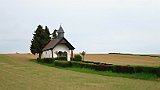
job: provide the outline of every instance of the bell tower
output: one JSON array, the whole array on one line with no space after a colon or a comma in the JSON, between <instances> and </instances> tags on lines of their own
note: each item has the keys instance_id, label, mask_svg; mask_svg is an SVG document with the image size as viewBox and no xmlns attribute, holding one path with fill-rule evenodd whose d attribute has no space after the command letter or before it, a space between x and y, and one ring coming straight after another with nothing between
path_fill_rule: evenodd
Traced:
<instances>
[{"instance_id":1,"label":"bell tower","mask_svg":"<svg viewBox=\"0 0 160 90\"><path fill-rule=\"evenodd\" d=\"M65 33L61 25L60 24L59 30L57 30L58 35L58 39L60 39L64 37L64 33Z\"/></svg>"}]
</instances>

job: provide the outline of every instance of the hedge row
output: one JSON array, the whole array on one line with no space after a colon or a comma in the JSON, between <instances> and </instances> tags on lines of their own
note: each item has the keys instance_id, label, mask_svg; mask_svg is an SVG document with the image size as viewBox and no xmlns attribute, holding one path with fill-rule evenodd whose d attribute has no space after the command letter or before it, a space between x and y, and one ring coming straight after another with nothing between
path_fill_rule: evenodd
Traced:
<instances>
[{"instance_id":1,"label":"hedge row","mask_svg":"<svg viewBox=\"0 0 160 90\"><path fill-rule=\"evenodd\" d=\"M56 60L53 58L47 58L41 59L37 58L38 63L39 62L46 63L52 63Z\"/></svg>"},{"instance_id":2,"label":"hedge row","mask_svg":"<svg viewBox=\"0 0 160 90\"><path fill-rule=\"evenodd\" d=\"M67 60L67 57L61 56L59 57L57 57L56 60Z\"/></svg>"},{"instance_id":3,"label":"hedge row","mask_svg":"<svg viewBox=\"0 0 160 90\"><path fill-rule=\"evenodd\" d=\"M73 67L88 68L93 69L99 71L110 71L118 73L131 73L129 74L134 73L150 73L155 74L160 77L160 67L152 67L136 66L130 66L114 65L110 64L98 63L85 62L81 62L71 61L72 62L66 61L61 61L55 60L54 63L54 65L62 67Z\"/></svg>"},{"instance_id":4,"label":"hedge row","mask_svg":"<svg viewBox=\"0 0 160 90\"><path fill-rule=\"evenodd\" d=\"M63 61L55 60L54 63L55 66L66 67L71 67L72 66L71 62L67 61Z\"/></svg>"},{"instance_id":5,"label":"hedge row","mask_svg":"<svg viewBox=\"0 0 160 90\"><path fill-rule=\"evenodd\" d=\"M37 58L38 63L39 62L46 63L52 63L56 60L64 60L62 61L67 60L67 57L60 56L62 57L52 58L45 58L41 59Z\"/></svg>"}]
</instances>

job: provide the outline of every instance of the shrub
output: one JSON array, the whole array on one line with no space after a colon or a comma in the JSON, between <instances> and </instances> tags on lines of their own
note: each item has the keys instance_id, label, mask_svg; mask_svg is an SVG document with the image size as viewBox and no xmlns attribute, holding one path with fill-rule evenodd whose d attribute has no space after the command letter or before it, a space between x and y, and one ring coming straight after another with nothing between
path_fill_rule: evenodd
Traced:
<instances>
[{"instance_id":1,"label":"shrub","mask_svg":"<svg viewBox=\"0 0 160 90\"><path fill-rule=\"evenodd\" d=\"M53 58L56 60L58 60L58 57L55 57L57 58Z\"/></svg>"},{"instance_id":2,"label":"shrub","mask_svg":"<svg viewBox=\"0 0 160 90\"><path fill-rule=\"evenodd\" d=\"M102 64L99 62L92 62L95 64Z\"/></svg>"},{"instance_id":3,"label":"shrub","mask_svg":"<svg viewBox=\"0 0 160 90\"><path fill-rule=\"evenodd\" d=\"M81 62L89 63L93 63L93 61L83 61Z\"/></svg>"},{"instance_id":4,"label":"shrub","mask_svg":"<svg viewBox=\"0 0 160 90\"><path fill-rule=\"evenodd\" d=\"M37 58L37 62L46 63L53 63L55 59L53 58L45 58L41 59Z\"/></svg>"},{"instance_id":5,"label":"shrub","mask_svg":"<svg viewBox=\"0 0 160 90\"><path fill-rule=\"evenodd\" d=\"M95 69L95 64L91 63L88 63L82 62L73 61L71 62L73 67L88 68L93 69Z\"/></svg>"},{"instance_id":6,"label":"shrub","mask_svg":"<svg viewBox=\"0 0 160 90\"><path fill-rule=\"evenodd\" d=\"M60 60L67 60L67 57L63 56L61 56L56 59Z\"/></svg>"},{"instance_id":7,"label":"shrub","mask_svg":"<svg viewBox=\"0 0 160 90\"><path fill-rule=\"evenodd\" d=\"M139 66L135 66L134 69L135 73L141 73L142 72L147 73L151 73L158 74L158 69L160 72L159 68L160 70L160 68L153 67L149 67Z\"/></svg>"},{"instance_id":8,"label":"shrub","mask_svg":"<svg viewBox=\"0 0 160 90\"><path fill-rule=\"evenodd\" d=\"M81 67L81 63L79 62L71 61L73 67Z\"/></svg>"},{"instance_id":9,"label":"shrub","mask_svg":"<svg viewBox=\"0 0 160 90\"><path fill-rule=\"evenodd\" d=\"M102 71L110 71L112 69L112 65L98 64L100 65L95 65L95 70Z\"/></svg>"},{"instance_id":10,"label":"shrub","mask_svg":"<svg viewBox=\"0 0 160 90\"><path fill-rule=\"evenodd\" d=\"M46 58L42 59L44 63L53 63L55 59L53 58Z\"/></svg>"},{"instance_id":11,"label":"shrub","mask_svg":"<svg viewBox=\"0 0 160 90\"><path fill-rule=\"evenodd\" d=\"M99 63L91 62L93 63L89 62L83 62L85 61L81 62L75 61L68 62L70 61L59 61L57 60L54 62L55 66L66 67L72 67L70 66L74 67L85 68L93 69L99 71L111 71L117 73L131 73L129 74L136 73L148 73L158 75L156 76L160 77L160 67L153 67L137 66L128 66L130 65L126 66L120 65L116 65L101 63L97 62Z\"/></svg>"},{"instance_id":12,"label":"shrub","mask_svg":"<svg viewBox=\"0 0 160 90\"><path fill-rule=\"evenodd\" d=\"M54 63L55 66L66 67L71 67L72 66L71 62L67 61L65 61L55 60Z\"/></svg>"},{"instance_id":13,"label":"shrub","mask_svg":"<svg viewBox=\"0 0 160 90\"><path fill-rule=\"evenodd\" d=\"M82 68L87 68L94 69L98 71L106 71L109 70L107 71L111 70L112 65L108 65L107 63L107 65L97 62L99 63L89 63L81 62L77 62L73 63L72 61L73 65L72 63L73 67L74 65Z\"/></svg>"},{"instance_id":14,"label":"shrub","mask_svg":"<svg viewBox=\"0 0 160 90\"><path fill-rule=\"evenodd\" d=\"M156 68L156 74L159 78L160 76L160 67Z\"/></svg>"},{"instance_id":15,"label":"shrub","mask_svg":"<svg viewBox=\"0 0 160 90\"><path fill-rule=\"evenodd\" d=\"M74 61L82 61L82 58L79 54L75 54L77 55L74 55Z\"/></svg>"},{"instance_id":16,"label":"shrub","mask_svg":"<svg viewBox=\"0 0 160 90\"><path fill-rule=\"evenodd\" d=\"M123 73L134 73L134 68L130 66L126 66L116 65L112 65L112 70L111 68L112 72Z\"/></svg>"},{"instance_id":17,"label":"shrub","mask_svg":"<svg viewBox=\"0 0 160 90\"><path fill-rule=\"evenodd\" d=\"M37 58L37 62L43 62L43 60L39 58Z\"/></svg>"},{"instance_id":18,"label":"shrub","mask_svg":"<svg viewBox=\"0 0 160 90\"><path fill-rule=\"evenodd\" d=\"M96 68L96 65L92 63L83 63L83 67L85 68L94 69Z\"/></svg>"}]
</instances>

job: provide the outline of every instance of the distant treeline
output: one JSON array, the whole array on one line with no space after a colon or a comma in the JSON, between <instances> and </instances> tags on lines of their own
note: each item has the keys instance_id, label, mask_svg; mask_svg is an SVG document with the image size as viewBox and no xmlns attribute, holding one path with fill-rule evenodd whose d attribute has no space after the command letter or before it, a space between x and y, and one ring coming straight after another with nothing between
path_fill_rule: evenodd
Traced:
<instances>
[{"instance_id":1,"label":"distant treeline","mask_svg":"<svg viewBox=\"0 0 160 90\"><path fill-rule=\"evenodd\" d=\"M121 53L110 53L108 54L112 54L123 55L127 55L140 56L144 56L155 57L160 58L160 56L153 55L145 54L133 54Z\"/></svg>"}]
</instances>

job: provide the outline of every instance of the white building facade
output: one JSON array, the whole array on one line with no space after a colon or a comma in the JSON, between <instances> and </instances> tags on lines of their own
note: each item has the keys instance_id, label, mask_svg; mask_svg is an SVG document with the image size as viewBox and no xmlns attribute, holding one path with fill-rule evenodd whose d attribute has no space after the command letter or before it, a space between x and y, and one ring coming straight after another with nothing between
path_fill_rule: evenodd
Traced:
<instances>
[{"instance_id":1,"label":"white building facade","mask_svg":"<svg viewBox=\"0 0 160 90\"><path fill-rule=\"evenodd\" d=\"M59 30L57 30L58 35L57 38L52 39L45 47L43 50L42 57L43 58L53 58L62 57L60 56L66 57L68 61L73 60L73 51L75 48L67 41L68 40L64 38L64 32L62 27L60 26Z\"/></svg>"},{"instance_id":2,"label":"white building facade","mask_svg":"<svg viewBox=\"0 0 160 90\"><path fill-rule=\"evenodd\" d=\"M70 61L71 53L71 52L68 47L64 44L59 44L52 50L48 50L43 52L42 57L45 58L52 58L52 52L53 54L53 58L57 58L58 57L57 52L61 51L62 52L67 52L67 60Z\"/></svg>"}]
</instances>

